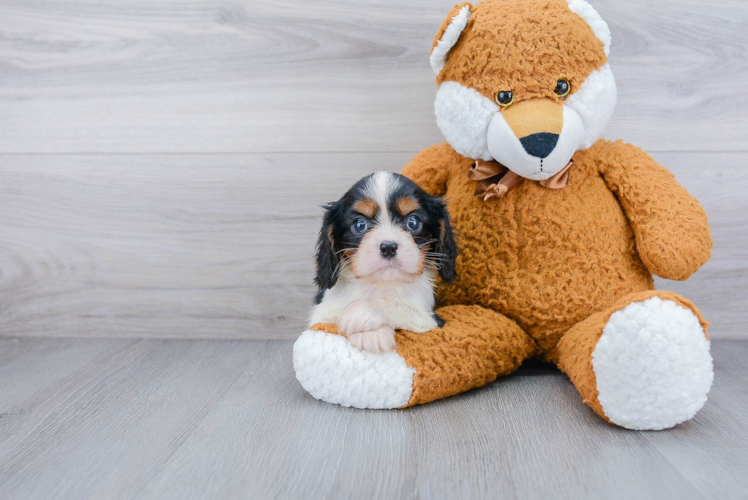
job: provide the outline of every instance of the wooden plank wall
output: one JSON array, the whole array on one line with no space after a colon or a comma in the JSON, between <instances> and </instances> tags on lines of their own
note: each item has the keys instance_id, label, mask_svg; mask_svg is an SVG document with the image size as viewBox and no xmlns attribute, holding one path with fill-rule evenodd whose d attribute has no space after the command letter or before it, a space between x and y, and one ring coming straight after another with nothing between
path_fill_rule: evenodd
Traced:
<instances>
[{"instance_id":1,"label":"wooden plank wall","mask_svg":"<svg viewBox=\"0 0 748 500\"><path fill-rule=\"evenodd\" d=\"M419 150L442 139L433 118L434 79L427 58L431 40L454 0L400 2L393 0L328 1L79 0L75 1L0 0L0 336L295 338L302 327L313 291L311 253L323 202L334 199L357 178L378 169L398 170ZM706 205L716 242L712 261L686 283L658 283L689 296L711 320L713 338L748 338L748 282L748 118L748 51L748 4L743 0L698 1L692 0L592 0L614 32L611 62L619 84L619 106L605 137L623 138L648 150Z\"/></svg>"}]
</instances>

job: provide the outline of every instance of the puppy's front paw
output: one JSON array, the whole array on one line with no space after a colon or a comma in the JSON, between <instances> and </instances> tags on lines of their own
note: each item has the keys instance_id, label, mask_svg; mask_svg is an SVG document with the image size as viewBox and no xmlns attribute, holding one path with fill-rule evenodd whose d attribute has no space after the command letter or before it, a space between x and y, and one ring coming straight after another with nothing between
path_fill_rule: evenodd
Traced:
<instances>
[{"instance_id":1,"label":"puppy's front paw","mask_svg":"<svg viewBox=\"0 0 748 500\"><path fill-rule=\"evenodd\" d=\"M348 339L352 345L360 350L365 350L374 353L384 353L392 351L396 348L395 337L395 331L390 327L385 325L375 330L360 332L349 335Z\"/></svg>"},{"instance_id":2,"label":"puppy's front paw","mask_svg":"<svg viewBox=\"0 0 748 500\"><path fill-rule=\"evenodd\" d=\"M403 325L403 329L416 333L424 333L439 327L439 324L434 317L427 316L423 315L419 315L409 324Z\"/></svg>"},{"instance_id":3,"label":"puppy's front paw","mask_svg":"<svg viewBox=\"0 0 748 500\"><path fill-rule=\"evenodd\" d=\"M375 303L368 299L360 299L352 302L343 310L338 325L339 331L346 335L376 330L382 327L385 323L385 319L379 310L375 307Z\"/></svg>"}]
</instances>

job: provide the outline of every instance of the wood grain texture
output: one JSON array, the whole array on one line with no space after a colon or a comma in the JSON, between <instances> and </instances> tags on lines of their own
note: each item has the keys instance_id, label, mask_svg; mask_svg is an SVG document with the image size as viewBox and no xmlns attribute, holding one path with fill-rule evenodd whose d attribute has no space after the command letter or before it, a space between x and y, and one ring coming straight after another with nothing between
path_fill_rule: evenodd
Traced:
<instances>
[{"instance_id":1,"label":"wood grain texture","mask_svg":"<svg viewBox=\"0 0 748 500\"><path fill-rule=\"evenodd\" d=\"M480 390L405 411L359 411L317 402L302 390L292 374L290 341L141 339L147 337L292 339L301 331L313 292L311 255L323 203L336 198L359 177L379 169L400 170L415 152L441 140L432 111L435 88L427 54L434 33L455 0L397 2L393 0L334 1L80 0L70 1L0 0L0 336L81 338L0 338L0 499L97 498L498 498L745 499L748 463L748 342L713 341L716 380L707 406L693 421L666 432L634 433L608 425L586 408L567 379L548 365L533 364ZM748 302L748 173L748 94L741 90L748 79L748 4L742 0L592 1L614 31L611 63L619 85L619 105L605 137L623 138L652 152L707 208L716 241L712 260L687 283L657 282L694 300L711 322L711 338L747 338Z\"/></svg>"},{"instance_id":2,"label":"wood grain texture","mask_svg":"<svg viewBox=\"0 0 748 500\"><path fill-rule=\"evenodd\" d=\"M433 117L434 77L427 61L433 35L456 0L398 2L393 0L321 1L286 0L269 2L234 0L219 2L195 0L49 2L42 0L2 0L0 12L0 152L160 152L236 152L415 151L441 139ZM690 0L632 1L592 0L613 30L612 66L619 82L621 100L606 137L626 139L650 150L746 151L748 94L742 90L748 74L745 48L748 44L748 5L742 0Z\"/></svg>"},{"instance_id":3,"label":"wood grain texture","mask_svg":"<svg viewBox=\"0 0 748 500\"><path fill-rule=\"evenodd\" d=\"M632 432L608 425L584 405L568 379L547 364L529 364L516 374L460 396L401 411L366 411L339 407L314 400L296 383L291 364L290 341L86 340L87 351L79 339L0 339L0 351L33 369L8 369L2 373L0 427L0 497L7 499L90 498L179 498L368 498L643 499L743 499L748 488L748 413L747 370L748 341L714 341L715 381L707 406L692 421L663 432ZM25 397L4 401L7 386L26 387ZM74 366L65 377L58 374L60 353ZM47 385L30 384L29 379L48 378Z\"/></svg>"},{"instance_id":4,"label":"wood grain texture","mask_svg":"<svg viewBox=\"0 0 748 500\"><path fill-rule=\"evenodd\" d=\"M291 338L297 336L305 322L314 292L312 281L314 244L321 218L321 204L339 197L355 179L380 168L398 169L411 155L377 154L261 155L189 155L61 156L34 155L2 156L0 165L0 335L75 336L170 336Z\"/></svg>"},{"instance_id":5,"label":"wood grain texture","mask_svg":"<svg viewBox=\"0 0 748 500\"><path fill-rule=\"evenodd\" d=\"M319 205L335 199L359 177L379 169L399 170L411 157L411 153L322 153L312 154L192 155L1 155L0 164L0 336L86 336L238 338L294 338L302 331L313 294L313 249L322 213ZM748 302L744 287L748 276L748 201L743 192L748 183L748 153L657 153L656 158L676 173L679 180L706 205L716 243L711 261L686 283L658 281L660 288L672 289L692 299L712 323L713 338L748 338L744 327Z\"/></svg>"}]
</instances>

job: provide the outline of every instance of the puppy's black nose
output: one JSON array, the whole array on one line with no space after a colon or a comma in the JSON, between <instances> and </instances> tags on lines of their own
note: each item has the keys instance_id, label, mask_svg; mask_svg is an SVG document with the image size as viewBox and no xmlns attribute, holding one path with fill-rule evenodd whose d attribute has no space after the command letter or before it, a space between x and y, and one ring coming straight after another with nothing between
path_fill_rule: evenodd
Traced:
<instances>
[{"instance_id":1,"label":"puppy's black nose","mask_svg":"<svg viewBox=\"0 0 748 500\"><path fill-rule=\"evenodd\" d=\"M520 139L521 144L527 153L538 158L544 159L549 156L556 146L559 139L559 135L550 133L536 133Z\"/></svg>"},{"instance_id":2,"label":"puppy's black nose","mask_svg":"<svg viewBox=\"0 0 748 500\"><path fill-rule=\"evenodd\" d=\"M380 251L383 257L389 259L395 257L398 247L397 243L389 241L386 241L381 243L380 247Z\"/></svg>"}]
</instances>

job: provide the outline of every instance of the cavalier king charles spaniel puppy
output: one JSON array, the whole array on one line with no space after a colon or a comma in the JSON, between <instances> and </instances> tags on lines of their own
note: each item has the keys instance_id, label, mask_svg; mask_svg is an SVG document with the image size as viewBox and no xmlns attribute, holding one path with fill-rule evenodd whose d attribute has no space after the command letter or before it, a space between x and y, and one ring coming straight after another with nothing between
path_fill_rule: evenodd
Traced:
<instances>
[{"instance_id":1,"label":"cavalier king charles spaniel puppy","mask_svg":"<svg viewBox=\"0 0 748 500\"><path fill-rule=\"evenodd\" d=\"M409 179L399 174L381 171L361 179L339 200L325 206L325 214L317 245L315 281L319 289L309 324L334 323L357 349L378 353L395 350L395 329L402 329L419 333L443 326L444 321L435 314L435 281L437 273L447 283L454 281L457 250L446 205L443 199L428 194Z\"/></svg>"}]
</instances>

